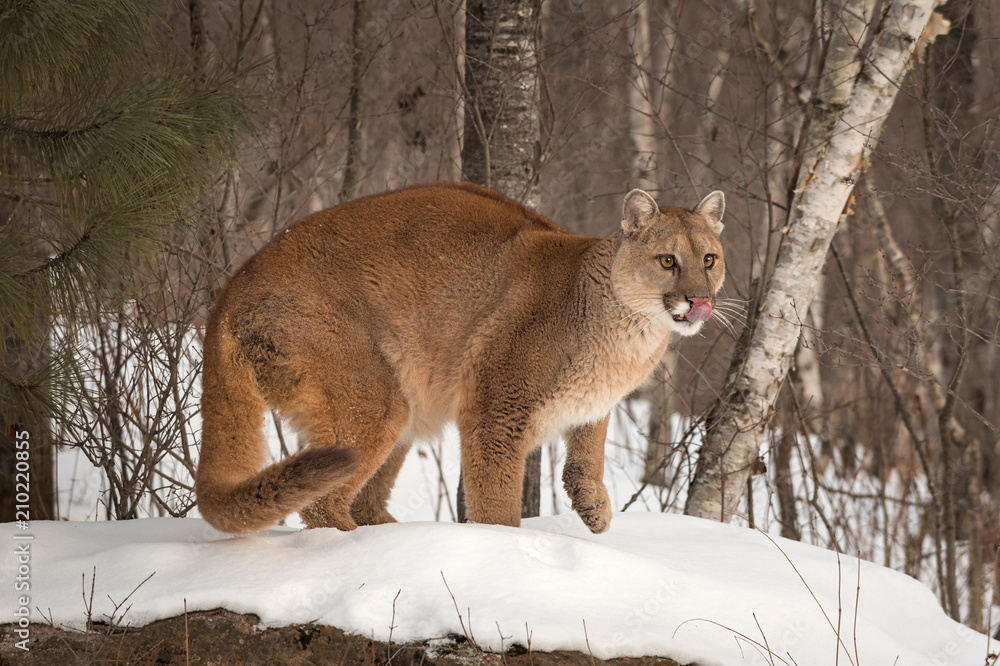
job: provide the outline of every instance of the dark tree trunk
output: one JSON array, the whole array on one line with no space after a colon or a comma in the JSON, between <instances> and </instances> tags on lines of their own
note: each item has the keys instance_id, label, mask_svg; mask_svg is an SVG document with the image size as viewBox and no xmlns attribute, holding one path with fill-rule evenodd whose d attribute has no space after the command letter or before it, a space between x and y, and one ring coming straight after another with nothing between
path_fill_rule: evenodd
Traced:
<instances>
[{"instance_id":1,"label":"dark tree trunk","mask_svg":"<svg viewBox=\"0 0 1000 666\"><path fill-rule=\"evenodd\" d=\"M46 427L14 422L7 423L0 419L1 428L0 435L0 522L10 522L23 519L24 514L17 511L21 506L19 494L23 492L23 476L18 476L16 442L25 440L24 436L27 432L28 450L28 515L31 520L51 520L56 518L54 487L54 450Z\"/></svg>"},{"instance_id":2,"label":"dark tree trunk","mask_svg":"<svg viewBox=\"0 0 1000 666\"><path fill-rule=\"evenodd\" d=\"M368 14L365 0L354 0L354 17L352 29L352 44L353 54L349 108L347 153L343 179L339 200L343 203L357 197L362 134L361 129L362 101L362 85L365 66L365 56L367 45L367 36L365 30Z\"/></svg>"},{"instance_id":3,"label":"dark tree trunk","mask_svg":"<svg viewBox=\"0 0 1000 666\"><path fill-rule=\"evenodd\" d=\"M17 484L27 482L30 520L50 520L56 518L54 484L54 451L47 421L30 418L15 406L10 403L0 412L0 523L24 519L24 514L16 512L23 503L23 486ZM42 367L48 359L49 347L44 333L45 327L40 325L34 330L42 332L30 340L14 333L5 322L0 322L0 332L3 336L4 364L18 377ZM26 477L17 473L25 474L24 463L27 463Z\"/></svg>"},{"instance_id":4,"label":"dark tree trunk","mask_svg":"<svg viewBox=\"0 0 1000 666\"><path fill-rule=\"evenodd\" d=\"M456 518L458 522L463 523L468 522L467 511L464 494L464 475L460 472L457 492L456 513Z\"/></svg>"},{"instance_id":5,"label":"dark tree trunk","mask_svg":"<svg viewBox=\"0 0 1000 666\"><path fill-rule=\"evenodd\" d=\"M781 528L781 536L787 538L795 540L801 540L801 533L798 527L798 517L795 494L791 473L790 464L794 442L793 424L786 419L781 435L776 444L776 449L773 461L774 468L773 472L779 506L779 512Z\"/></svg>"},{"instance_id":6,"label":"dark tree trunk","mask_svg":"<svg viewBox=\"0 0 1000 666\"><path fill-rule=\"evenodd\" d=\"M967 170L979 165L963 163L962 158L972 153L965 144L976 128L972 111L976 96L973 51L977 39L971 2L967 0L950 0L938 10L950 22L950 30L930 46L926 75L933 109L925 107L926 141L931 174L941 189L931 206L944 228L950 244L953 280L951 292L957 323L957 334L953 333L955 362L953 370L944 379L948 382L947 391L938 407L939 430L941 438L941 504L945 559L945 607L954 619L962 621L957 580L959 513L966 514L969 546L968 611L965 622L976 630L983 630L983 604L985 600L983 573L983 521L978 492L966 492L967 507L962 508L956 483L962 457L970 464L969 490L979 490L983 471L979 452L980 442L960 425L955 414L955 398L969 364L970 330L972 314L967 298L970 288L965 283L965 276L977 273L975 211L963 208L962 202L970 199Z\"/></svg>"}]
</instances>

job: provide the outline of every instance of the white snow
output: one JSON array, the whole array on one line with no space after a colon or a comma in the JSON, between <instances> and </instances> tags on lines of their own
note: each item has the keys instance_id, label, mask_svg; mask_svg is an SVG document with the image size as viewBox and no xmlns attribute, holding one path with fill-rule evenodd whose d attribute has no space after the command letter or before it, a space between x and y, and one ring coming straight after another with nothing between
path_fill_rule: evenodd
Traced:
<instances>
[{"instance_id":1,"label":"white snow","mask_svg":"<svg viewBox=\"0 0 1000 666\"><path fill-rule=\"evenodd\" d=\"M185 600L189 611L218 608L257 614L265 626L314 621L385 641L403 642L463 634L458 611L481 648L495 650L530 641L532 650L591 650L596 657L659 655L701 664L894 665L983 665L989 639L946 617L929 589L903 574L866 562L856 559L748 529L672 514L632 512L614 515L610 532L592 536L573 513L527 520L521 528L417 522L360 528L353 532L277 528L251 536L235 537L217 532L201 520L160 518L113 522L32 522L28 531L0 524L0 538L13 545L30 543L30 603L33 623L49 616L58 625L85 626L84 588L88 597L94 569L93 618L113 615L134 626L183 613ZM13 582L18 563L11 546L2 555L0 608L13 609L18 604Z\"/></svg>"},{"instance_id":2,"label":"white snow","mask_svg":"<svg viewBox=\"0 0 1000 666\"><path fill-rule=\"evenodd\" d=\"M286 527L239 539L218 532L200 520L159 518L122 522L32 523L28 533L0 525L0 539L31 533L31 621L84 627L83 576L88 594L96 567L93 618L111 615L135 626L184 612L221 607L258 615L265 626L316 621L382 640L398 642L463 635L456 604L479 646L493 651L530 641L532 650L570 649L600 657L658 655L701 664L980 666L998 643L947 618L929 589L906 575L862 561L858 593L858 560L823 549L738 527L659 512L683 506L684 483L675 490L647 487L627 513L615 515L610 532L592 536L572 512L560 483L563 446L543 448L542 518L525 521L522 529L416 521L452 520L459 465L456 430L449 427L441 441L415 445L402 470L388 508L403 523L342 533L329 530L300 531ZM606 452L606 480L614 507L622 507L637 490L645 441L637 424L646 422L641 403L637 414L615 409ZM73 490L61 501L70 519L99 519L100 479L66 454L59 472L73 482L59 485ZM16 608L15 558L12 547L0 558L0 608Z\"/></svg>"}]
</instances>

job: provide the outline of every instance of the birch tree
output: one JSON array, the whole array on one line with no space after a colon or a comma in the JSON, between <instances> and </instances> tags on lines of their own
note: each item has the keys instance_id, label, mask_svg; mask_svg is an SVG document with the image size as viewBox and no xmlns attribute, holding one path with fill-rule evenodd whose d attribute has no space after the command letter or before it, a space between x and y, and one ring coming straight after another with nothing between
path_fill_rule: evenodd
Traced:
<instances>
[{"instance_id":1,"label":"birch tree","mask_svg":"<svg viewBox=\"0 0 1000 666\"><path fill-rule=\"evenodd\" d=\"M535 207L538 202L537 180L539 132L537 52L541 0L498 1L494 0L468 0L466 11L466 37L464 97L465 101L465 125L462 158L463 177L471 182L491 188L529 207Z\"/></svg>"},{"instance_id":2,"label":"birch tree","mask_svg":"<svg viewBox=\"0 0 1000 666\"><path fill-rule=\"evenodd\" d=\"M539 92L537 54L542 0L468 0L466 7L465 79L462 85L465 124L463 148L461 154L463 177L471 182L493 189L529 207L536 207L538 202L539 112L538 104ZM540 508L540 473L541 453L540 449L529 454L526 464L522 504L522 517L538 516ZM459 518L464 518L463 486L460 479L459 498Z\"/></svg>"},{"instance_id":3,"label":"birch tree","mask_svg":"<svg viewBox=\"0 0 1000 666\"><path fill-rule=\"evenodd\" d=\"M832 28L823 69L812 104L812 114L804 120L805 137L795 158L797 193L820 158L827 139L848 102L862 63L860 46L863 42L875 8L875 0L849 0L845 3L823 3L822 11L824 24ZM823 280L821 275L816 291L816 300L809 309L809 326L802 327L800 341L795 353L796 375L804 402L814 412L822 411L824 399L819 372L819 362L815 351L817 343L815 332L823 327Z\"/></svg>"},{"instance_id":4,"label":"birch tree","mask_svg":"<svg viewBox=\"0 0 1000 666\"><path fill-rule=\"evenodd\" d=\"M709 416L708 430L686 503L685 514L727 521L735 513L759 453L780 387L787 375L808 309L814 300L825 258L839 221L848 205L856 179L865 168L867 157L878 138L933 11L937 0L891 0L884 8L873 30L873 39L852 79L850 92L817 153L816 163L801 177L764 297L753 318L743 353L737 354L727 376L727 388ZM847 30L853 16L864 16L864 0L847 3L841 15L846 19L833 25L834 34Z\"/></svg>"}]
</instances>

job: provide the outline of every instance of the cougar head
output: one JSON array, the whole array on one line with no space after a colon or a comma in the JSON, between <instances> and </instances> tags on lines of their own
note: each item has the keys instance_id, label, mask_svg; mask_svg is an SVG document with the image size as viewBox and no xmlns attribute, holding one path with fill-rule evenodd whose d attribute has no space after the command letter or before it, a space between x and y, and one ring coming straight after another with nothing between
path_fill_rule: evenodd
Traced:
<instances>
[{"instance_id":1,"label":"cougar head","mask_svg":"<svg viewBox=\"0 0 1000 666\"><path fill-rule=\"evenodd\" d=\"M725 276L724 254L720 239L725 202L723 192L715 191L707 196L692 210L673 207L660 208L648 193L635 188L625 196L623 207L622 240L612 266L612 284L618 301L629 311L642 314L650 320L649 327L674 329L683 336L695 335L712 315L717 293L721 287Z\"/></svg>"}]
</instances>

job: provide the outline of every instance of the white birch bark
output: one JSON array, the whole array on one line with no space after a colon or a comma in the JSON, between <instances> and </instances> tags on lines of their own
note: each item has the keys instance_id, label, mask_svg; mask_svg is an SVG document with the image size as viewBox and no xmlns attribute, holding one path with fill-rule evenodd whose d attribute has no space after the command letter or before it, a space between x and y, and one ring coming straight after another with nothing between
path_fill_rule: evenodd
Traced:
<instances>
[{"instance_id":1,"label":"white birch bark","mask_svg":"<svg viewBox=\"0 0 1000 666\"><path fill-rule=\"evenodd\" d=\"M537 46L541 0L522 0L500 3L483 0L466 0L466 15L465 125L461 167L467 180L493 189L531 208L538 207L538 184L539 124Z\"/></svg>"},{"instance_id":2,"label":"white birch bark","mask_svg":"<svg viewBox=\"0 0 1000 666\"><path fill-rule=\"evenodd\" d=\"M852 93L813 169L801 183L793 212L778 252L776 265L757 316L744 364L730 370L725 404L720 403L714 412L689 493L685 514L727 521L734 514L756 460L780 385L785 379L800 334L801 322L813 301L825 258L838 222L873 144L877 141L903 78L913 59L914 48L936 5L936 0L893 0L885 7L873 41L854 80Z\"/></svg>"}]
</instances>

